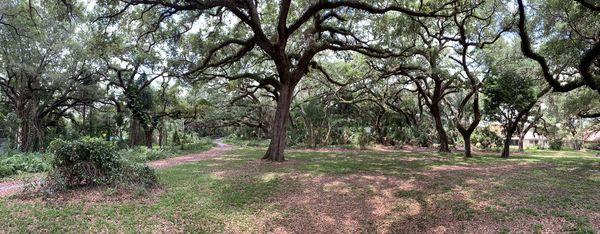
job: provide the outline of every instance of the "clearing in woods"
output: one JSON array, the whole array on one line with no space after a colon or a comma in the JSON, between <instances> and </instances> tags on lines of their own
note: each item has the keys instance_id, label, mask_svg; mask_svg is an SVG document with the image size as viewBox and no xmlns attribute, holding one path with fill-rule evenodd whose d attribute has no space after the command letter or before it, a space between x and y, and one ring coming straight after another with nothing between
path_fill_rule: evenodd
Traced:
<instances>
[{"instance_id":1,"label":"clearing in woods","mask_svg":"<svg viewBox=\"0 0 600 234\"><path fill-rule=\"evenodd\" d=\"M466 160L459 154L442 154L426 152L328 150L324 151L289 150L289 160L283 163L271 163L257 160L265 148L237 147L231 150L223 145L217 149L222 155L215 157L204 157L201 161L187 160L185 164L158 170L161 188L151 191L137 191L125 195L110 188L85 189L50 200L24 199L15 196L0 199L0 220L4 231L24 232L28 230L109 232L116 231L271 232L279 233L300 232L310 233L369 232L504 232L508 231L561 232L567 231L592 232L600 230L600 159L591 152L555 151L532 151L507 160L484 154ZM163 165L171 164L163 161L154 166Z\"/></svg>"}]
</instances>

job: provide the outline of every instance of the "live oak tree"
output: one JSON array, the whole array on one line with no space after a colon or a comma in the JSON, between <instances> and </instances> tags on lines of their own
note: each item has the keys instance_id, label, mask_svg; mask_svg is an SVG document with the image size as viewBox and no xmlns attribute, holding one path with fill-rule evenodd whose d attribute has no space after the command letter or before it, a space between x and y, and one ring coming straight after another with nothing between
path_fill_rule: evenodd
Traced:
<instances>
[{"instance_id":1,"label":"live oak tree","mask_svg":"<svg viewBox=\"0 0 600 234\"><path fill-rule=\"evenodd\" d=\"M501 157L508 158L510 153L510 146L511 138L517 129L524 116L527 116L530 111L540 98L549 91L549 87L540 91L535 89L534 82L532 78L524 76L517 71L511 70L501 70L493 73L487 79L484 90L486 97L484 100L484 111L490 120L499 121L503 125L504 142Z\"/></svg>"},{"instance_id":2,"label":"live oak tree","mask_svg":"<svg viewBox=\"0 0 600 234\"><path fill-rule=\"evenodd\" d=\"M543 78L552 88L553 92L568 92L584 86L600 93L600 7L595 1L585 0L563 1L556 0L540 1L529 1L527 6L523 0L517 0L519 17L518 26L518 31L521 42L521 50L524 55L537 63L543 72ZM581 116L591 118L600 117L600 112L595 113L589 113ZM535 40L530 34L543 38L543 40ZM542 49L538 51L534 49L538 47Z\"/></svg>"},{"instance_id":3,"label":"live oak tree","mask_svg":"<svg viewBox=\"0 0 600 234\"><path fill-rule=\"evenodd\" d=\"M43 150L45 143L45 135L48 129L60 125L63 117L67 117L73 108L93 101L97 93L97 78L90 67L89 52L85 46L88 35L84 27L86 19L81 14L80 8L74 5L71 14L64 14L64 6L53 1L7 1L0 3L0 45L0 86L2 101L6 102L17 117L19 126L14 138L19 149L25 151Z\"/></svg>"},{"instance_id":4,"label":"live oak tree","mask_svg":"<svg viewBox=\"0 0 600 234\"><path fill-rule=\"evenodd\" d=\"M196 35L203 40L217 42L208 47L203 48L203 59L195 54L190 62L190 68L184 76L200 76L204 73L210 73L213 68L222 67L235 62L258 49L273 63L278 77L276 86L278 93L277 106L271 127L272 137L268 150L263 158L275 161L284 161L283 151L286 145L286 129L292 96L297 85L308 72L316 55L326 50L333 51L349 50L377 57L389 57L391 53L372 46L368 39L372 34L367 27L357 26L368 24L368 13L379 14L394 12L414 17L448 16L447 3L442 2L428 5L422 3L402 5L387 1L374 4L357 1L303 1L293 2L289 0L260 2L247 0L230 1L226 0L190 1L147 0L127 0L114 11L107 15L108 18L123 14L132 6L140 5L144 8L140 17L144 21L149 21L150 14L143 13L154 12L155 19L150 23L150 32L160 31L161 24L176 24L184 20L208 19L215 23L207 23L212 28L204 28ZM207 20L199 20L199 24L205 24Z\"/></svg>"},{"instance_id":5,"label":"live oak tree","mask_svg":"<svg viewBox=\"0 0 600 234\"><path fill-rule=\"evenodd\" d=\"M449 57L459 64L462 69L460 75L459 86L463 86L457 94L462 94L458 100L458 105L450 105L450 109L453 113L454 124L463 138L465 150L465 157L471 157L471 136L481 121L482 115L479 104L479 96L480 90L484 84L483 70L479 68L482 66L481 56L477 56L484 47L494 44L501 36L511 28L511 17L506 15L507 10L502 8L503 1L490 1L462 13L454 16L453 34L443 36L456 42L457 46L453 50L458 55ZM482 27L478 25L487 25Z\"/></svg>"},{"instance_id":6,"label":"live oak tree","mask_svg":"<svg viewBox=\"0 0 600 234\"><path fill-rule=\"evenodd\" d=\"M389 69L392 74L402 77L408 78L414 86L421 99L429 111L435 125L440 152L450 152L449 143L449 138L445 126L443 101L446 96L457 91L455 81L459 78L448 70L447 61L443 59L448 55L452 41L444 37L446 30L450 29L446 26L453 20L450 18L438 18L429 20L414 19L412 25L417 28L414 33L410 36L414 47L406 51L413 56L407 58L398 59L398 65L394 65Z\"/></svg>"}]
</instances>

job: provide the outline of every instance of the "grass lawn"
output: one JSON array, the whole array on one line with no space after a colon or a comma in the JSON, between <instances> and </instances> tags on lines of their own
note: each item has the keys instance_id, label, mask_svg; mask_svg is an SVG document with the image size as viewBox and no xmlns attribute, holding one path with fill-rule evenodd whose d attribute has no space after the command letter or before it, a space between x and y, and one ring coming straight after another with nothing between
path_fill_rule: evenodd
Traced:
<instances>
[{"instance_id":1,"label":"grass lawn","mask_svg":"<svg viewBox=\"0 0 600 234\"><path fill-rule=\"evenodd\" d=\"M484 233L525 232L569 232L592 233L600 231L600 159L592 152L574 152L532 151L506 160L490 155L479 155L472 159L465 159L459 154L360 151L318 152L299 150L289 150L286 155L289 160L284 163L270 163L257 160L264 152L264 148L243 147L234 149L222 157L158 171L161 189L121 193L111 188L91 189L74 192L68 196L46 200L40 199L0 198L0 232L253 232L349 233L362 232L461 232Z\"/></svg>"}]
</instances>

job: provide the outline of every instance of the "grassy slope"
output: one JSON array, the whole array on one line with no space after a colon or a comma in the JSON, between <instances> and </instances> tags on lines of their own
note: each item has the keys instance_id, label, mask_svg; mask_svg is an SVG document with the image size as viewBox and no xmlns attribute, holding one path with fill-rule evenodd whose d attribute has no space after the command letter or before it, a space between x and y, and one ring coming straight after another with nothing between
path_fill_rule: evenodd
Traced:
<instances>
[{"instance_id":1,"label":"grassy slope","mask_svg":"<svg viewBox=\"0 0 600 234\"><path fill-rule=\"evenodd\" d=\"M271 195L300 192L305 181L291 175L303 175L313 178L346 178L357 175L382 175L386 178L409 179L418 182L418 189L409 190L395 189L394 196L398 199L393 205L394 218L386 228L390 230L403 230L408 222L420 231L436 225L460 224L459 230L471 230L469 224L477 225L493 219L496 231L528 230L533 232L547 230L547 224L543 220L562 220L560 230L583 232L597 230L600 211L600 158L594 157L592 153L536 151L504 161L494 156L481 156L467 161L458 154L440 155L433 153L403 153L357 152L336 153L288 152L289 163L273 164L256 162L264 150L255 148L236 149L223 158L209 160L159 171L163 191L137 192L131 198L115 199L112 189L104 189L95 196L65 201L22 201L15 198L0 200L0 232L48 231L52 232L115 231L137 232L142 231L173 230L203 232L256 232L271 231L274 226L294 221L297 214L305 211L282 206ZM355 186L350 182L351 198L366 199L370 193L365 187ZM411 201L421 207L417 215L407 215L406 204L399 201ZM376 230L379 220L360 223L362 231ZM520 220L540 220L540 222L528 222L527 226L514 226ZM458 199L451 196L458 193L469 195ZM495 171L497 167L508 167L512 169ZM320 185L314 185L321 191L329 191ZM487 170L470 171L469 168L483 168Z\"/></svg>"}]
</instances>

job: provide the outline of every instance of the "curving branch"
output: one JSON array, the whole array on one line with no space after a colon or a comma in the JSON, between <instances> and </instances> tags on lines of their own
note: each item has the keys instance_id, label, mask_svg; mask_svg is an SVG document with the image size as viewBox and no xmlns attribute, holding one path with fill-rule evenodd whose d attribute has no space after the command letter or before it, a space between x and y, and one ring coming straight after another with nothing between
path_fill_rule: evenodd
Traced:
<instances>
[{"instance_id":1,"label":"curving branch","mask_svg":"<svg viewBox=\"0 0 600 234\"><path fill-rule=\"evenodd\" d=\"M556 92L568 92L585 85L600 93L600 83L595 82L589 70L594 60L600 56L600 43L597 43L588 50L584 52L580 60L578 69L583 79L578 79L564 83L559 81L551 72L547 60L541 55L535 52L532 48L532 43L527 31L526 24L526 16L525 7L522 0L517 0L519 17L518 24L518 30L521 41L521 50L525 56L537 62L541 68L543 73L543 76L546 81L552 88Z\"/></svg>"}]
</instances>

